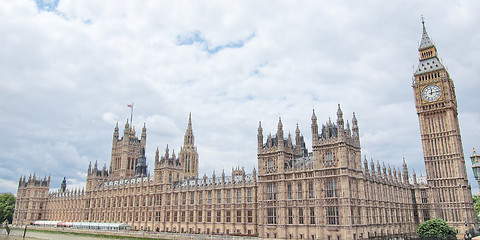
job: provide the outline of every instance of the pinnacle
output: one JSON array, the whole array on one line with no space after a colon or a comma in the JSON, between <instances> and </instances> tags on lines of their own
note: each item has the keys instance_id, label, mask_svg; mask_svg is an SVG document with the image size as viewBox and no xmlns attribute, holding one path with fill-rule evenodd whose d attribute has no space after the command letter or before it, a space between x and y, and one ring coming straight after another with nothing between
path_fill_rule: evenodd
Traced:
<instances>
[{"instance_id":1,"label":"pinnacle","mask_svg":"<svg viewBox=\"0 0 480 240\"><path fill-rule=\"evenodd\" d=\"M419 47L418 50L421 50L434 46L434 45L429 36L426 30L425 23L423 16L422 15L422 20L423 30L422 39Z\"/></svg>"}]
</instances>

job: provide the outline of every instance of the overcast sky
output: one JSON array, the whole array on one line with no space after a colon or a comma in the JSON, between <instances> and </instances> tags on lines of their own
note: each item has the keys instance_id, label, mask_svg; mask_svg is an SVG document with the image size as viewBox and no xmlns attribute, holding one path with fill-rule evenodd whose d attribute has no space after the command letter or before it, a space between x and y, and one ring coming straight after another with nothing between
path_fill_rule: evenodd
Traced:
<instances>
[{"instance_id":1,"label":"overcast sky","mask_svg":"<svg viewBox=\"0 0 480 240\"><path fill-rule=\"evenodd\" d=\"M276 133L278 118L282 118L285 134L294 134L297 122L311 151L311 115L314 108L320 124L336 118L337 103L341 104L346 120L350 121L354 110L359 121L362 155L399 168L404 157L410 170L415 169L418 175L425 172L418 123L411 84L414 68L418 63L418 46L422 32L421 15L425 17L428 32L437 47L439 54L455 83L461 131L469 180L474 193L478 193L478 184L474 181L469 157L473 147L480 148L480 114L478 109L480 84L480 30L480 1L379 1L184 1L52 0L5 0L0 5L0 192L16 192L19 176L33 173L52 176L51 189L58 188L65 175L71 188L84 186L89 161L109 165L113 130L117 121L121 130L130 112L126 105L133 102L135 107L133 121L138 133L145 122L147 129L147 163L151 174L156 147L163 153L167 144L178 153L181 147L190 111L199 155L199 174L225 171L229 175L233 166L244 166L248 174L257 166L256 141L258 122L262 121L265 136Z\"/></svg>"}]
</instances>

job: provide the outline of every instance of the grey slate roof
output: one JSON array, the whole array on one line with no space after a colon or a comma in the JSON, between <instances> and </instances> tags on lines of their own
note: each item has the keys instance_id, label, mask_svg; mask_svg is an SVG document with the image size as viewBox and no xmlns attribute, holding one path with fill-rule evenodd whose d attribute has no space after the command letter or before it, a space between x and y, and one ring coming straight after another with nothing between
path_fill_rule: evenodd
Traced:
<instances>
[{"instance_id":1,"label":"grey slate roof","mask_svg":"<svg viewBox=\"0 0 480 240\"><path fill-rule=\"evenodd\" d=\"M415 73L415 75L417 75L425 73L432 72L437 70L444 69L444 67L437 57L432 57L434 58L425 59L419 62L418 68L417 69Z\"/></svg>"},{"instance_id":2,"label":"grey slate roof","mask_svg":"<svg viewBox=\"0 0 480 240\"><path fill-rule=\"evenodd\" d=\"M434 46L433 42L431 41L430 37L429 37L425 27L424 21L422 21L423 26L423 30L422 39L419 48L419 50L421 50Z\"/></svg>"}]
</instances>

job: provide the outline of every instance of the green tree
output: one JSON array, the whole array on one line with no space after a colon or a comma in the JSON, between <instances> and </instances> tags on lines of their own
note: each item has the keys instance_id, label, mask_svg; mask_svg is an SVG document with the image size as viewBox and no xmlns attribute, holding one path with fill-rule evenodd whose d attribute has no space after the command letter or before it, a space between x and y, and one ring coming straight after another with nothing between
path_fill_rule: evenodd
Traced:
<instances>
[{"instance_id":1,"label":"green tree","mask_svg":"<svg viewBox=\"0 0 480 240\"><path fill-rule=\"evenodd\" d=\"M0 223L2 223L6 220L10 223L12 223L13 215L15 204L16 199L13 194L7 193L3 193L5 194L0 195Z\"/></svg>"},{"instance_id":2,"label":"green tree","mask_svg":"<svg viewBox=\"0 0 480 240\"><path fill-rule=\"evenodd\" d=\"M441 239L456 239L456 232L454 228L449 226L445 220L438 218L434 219L432 219L424 222L420 224L417 230L417 234L422 238Z\"/></svg>"},{"instance_id":3,"label":"green tree","mask_svg":"<svg viewBox=\"0 0 480 240\"><path fill-rule=\"evenodd\" d=\"M480 209L480 196L476 195L473 195L474 210L477 217L478 215L479 217Z\"/></svg>"}]
</instances>

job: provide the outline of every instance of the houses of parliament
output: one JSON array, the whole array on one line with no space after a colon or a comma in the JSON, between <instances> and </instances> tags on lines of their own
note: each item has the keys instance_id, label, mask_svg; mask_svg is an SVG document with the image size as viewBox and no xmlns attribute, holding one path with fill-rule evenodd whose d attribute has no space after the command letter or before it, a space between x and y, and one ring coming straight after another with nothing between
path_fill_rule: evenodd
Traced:
<instances>
[{"instance_id":1,"label":"houses of parliament","mask_svg":"<svg viewBox=\"0 0 480 240\"><path fill-rule=\"evenodd\" d=\"M214 173L210 176L198 176L199 160L191 116L189 116L183 145L178 153L168 148L161 152L156 149L153 176L147 170L145 151L147 132L145 125L138 138L132 125L126 122L122 134L118 125L114 127L110 166L101 168L95 163L89 165L85 190L68 190L64 181L60 190L49 191L50 177L22 176L19 181L13 224L28 224L37 220L50 220L79 222L126 223L134 229L148 231L257 236L262 239L320 239L337 240L393 237L414 234L419 224L433 218L443 218L460 233L477 227L473 207L471 189L467 179L466 168L460 133L454 84L442 63L422 21L423 33L419 49L419 63L412 81L415 104L419 120L426 173L426 179L418 180L414 172L410 173L404 160L398 169L362 158L358 122L354 113L347 121L339 105L335 119L319 125L314 111L311 117L312 150L308 150L298 124L294 136L284 134L284 127L280 118L276 134L265 134L259 122L257 152L258 168L248 173L241 167L233 168L231 173Z\"/></svg>"}]
</instances>

